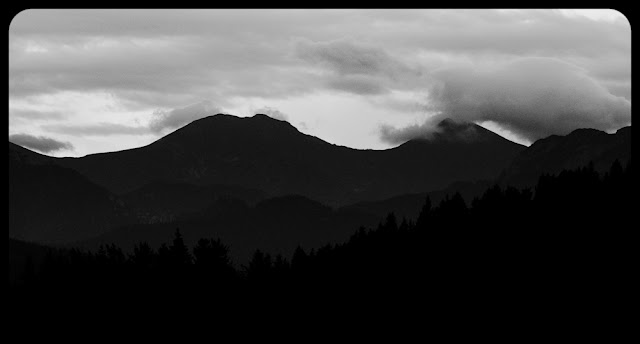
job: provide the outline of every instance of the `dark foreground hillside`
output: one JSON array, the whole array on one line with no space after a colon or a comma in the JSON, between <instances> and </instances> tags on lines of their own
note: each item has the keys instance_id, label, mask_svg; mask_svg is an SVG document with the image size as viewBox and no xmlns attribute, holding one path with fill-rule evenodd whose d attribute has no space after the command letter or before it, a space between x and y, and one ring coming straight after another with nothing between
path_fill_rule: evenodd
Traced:
<instances>
[{"instance_id":1,"label":"dark foreground hillside","mask_svg":"<svg viewBox=\"0 0 640 344\"><path fill-rule=\"evenodd\" d=\"M632 197L631 162L623 167L617 160L605 174L599 174L592 165L541 177L533 189L491 187L480 197L467 204L459 194L450 195L437 205L427 199L416 222L399 221L392 213L376 227L356 229L348 241L308 252L298 247L290 258L257 251L247 266L231 265L228 246L216 238L201 238L195 247L186 247L179 231L156 251L145 243L138 243L132 255L125 255L119 247L109 246L93 251L66 250L48 253L37 268L28 267L11 286L11 305L18 306L23 302L64 298L64 302L104 299L164 301L179 297L183 305L213 304L224 305L263 301L283 302L297 296L296 302L304 304L335 296L343 300L367 298L370 303L393 297L405 302L409 299L447 307L483 307L507 309L554 309L589 312L623 301L621 291L631 281L628 266L630 261L629 239L634 229L631 223Z\"/></svg>"}]
</instances>

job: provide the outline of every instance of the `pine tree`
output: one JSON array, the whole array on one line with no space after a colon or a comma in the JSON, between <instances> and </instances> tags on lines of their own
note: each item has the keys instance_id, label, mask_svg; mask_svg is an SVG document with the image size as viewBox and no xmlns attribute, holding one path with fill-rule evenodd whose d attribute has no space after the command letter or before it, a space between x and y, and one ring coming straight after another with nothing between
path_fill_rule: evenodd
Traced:
<instances>
[{"instance_id":1,"label":"pine tree","mask_svg":"<svg viewBox=\"0 0 640 344\"><path fill-rule=\"evenodd\" d=\"M416 222L416 228L419 230L425 229L431 212L432 204L429 196L427 196L419 214L418 218Z\"/></svg>"},{"instance_id":2,"label":"pine tree","mask_svg":"<svg viewBox=\"0 0 640 344\"><path fill-rule=\"evenodd\" d=\"M184 266L188 265L192 263L192 258L188 248L185 244L179 229L177 227L172 244L169 248L171 259L173 264L177 266Z\"/></svg>"}]
</instances>

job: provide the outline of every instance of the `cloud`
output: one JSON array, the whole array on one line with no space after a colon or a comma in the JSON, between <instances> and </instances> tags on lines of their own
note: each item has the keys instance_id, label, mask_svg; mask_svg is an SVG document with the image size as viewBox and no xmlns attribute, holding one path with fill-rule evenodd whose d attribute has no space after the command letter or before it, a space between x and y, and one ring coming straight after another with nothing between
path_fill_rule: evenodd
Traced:
<instances>
[{"instance_id":1,"label":"cloud","mask_svg":"<svg viewBox=\"0 0 640 344\"><path fill-rule=\"evenodd\" d=\"M388 125L381 125L379 128L381 139L385 142L392 144L397 144L406 142L413 139L422 139L431 140L437 138L440 140L475 142L484 138L478 131L478 127L474 124L449 118L442 119L436 116L427 118L422 124L414 124L406 127L398 128Z\"/></svg>"},{"instance_id":2,"label":"cloud","mask_svg":"<svg viewBox=\"0 0 640 344\"><path fill-rule=\"evenodd\" d=\"M210 101L203 101L188 106L167 111L156 111L153 115L148 127L154 132L158 133L163 131L166 129L175 129L183 126L195 120L223 112Z\"/></svg>"},{"instance_id":3,"label":"cloud","mask_svg":"<svg viewBox=\"0 0 640 344\"><path fill-rule=\"evenodd\" d=\"M380 139L385 142L392 144L400 144L413 139L430 139L439 130L436 122L433 118L427 120L421 124L415 124L400 128L399 128L386 124L381 125L379 129L380 135Z\"/></svg>"},{"instance_id":4,"label":"cloud","mask_svg":"<svg viewBox=\"0 0 640 344\"><path fill-rule=\"evenodd\" d=\"M415 87L413 74L445 66L452 60L512 58L532 55L562 59L590 69L605 68L597 73L599 78L617 77L630 82L630 27L628 21L598 22L579 16L568 17L559 11L541 10L311 10L29 10L21 12L12 22L9 31L9 81L11 98L68 91L109 92L134 107L172 107L195 102L199 99L214 99L218 105L232 97L261 96L274 98L314 92L326 88L366 95L377 95L388 89L405 89ZM369 80L348 77L355 75L377 77ZM441 56L429 62L429 56Z\"/></svg>"},{"instance_id":5,"label":"cloud","mask_svg":"<svg viewBox=\"0 0 640 344\"><path fill-rule=\"evenodd\" d=\"M183 107L173 109L168 111L158 110L151 115L151 119L148 125L132 125L116 123L102 122L94 124L56 124L42 125L41 128L47 131L80 137L85 136L137 135L152 134L160 134L167 129L175 129L183 126L197 119L216 114L221 112L219 108L213 105L212 101L203 101ZM272 109L273 115L285 115L276 110Z\"/></svg>"},{"instance_id":6,"label":"cloud","mask_svg":"<svg viewBox=\"0 0 640 344\"><path fill-rule=\"evenodd\" d=\"M447 118L465 122L480 122L491 121L514 134L519 138L531 142L554 134L565 135L578 128L591 128L607 131L630 125L631 117L631 102L624 97L613 94L583 68L557 59L547 58L517 58L507 62L469 64L436 70L430 76L431 85L423 110L433 114L423 123L399 128L386 124L379 128L380 139L385 142L395 144L422 137L429 137L437 130L437 123Z\"/></svg>"},{"instance_id":7,"label":"cloud","mask_svg":"<svg viewBox=\"0 0 640 344\"><path fill-rule=\"evenodd\" d=\"M332 78L327 83L328 86L333 89L361 95L375 95L387 93L390 91L383 85L387 82L378 78L360 75L350 75L348 76Z\"/></svg>"},{"instance_id":8,"label":"cloud","mask_svg":"<svg viewBox=\"0 0 640 344\"><path fill-rule=\"evenodd\" d=\"M500 98L500 88L514 97L519 83L506 72L517 68L517 62L533 57L562 61L580 69L560 68L559 74L585 84L576 93L591 96L584 110L555 99L541 107L556 114L550 118L565 118L557 127L564 130L574 125L607 127L621 118L619 109L625 110L631 94L631 32L628 20L598 21L553 10L231 10L26 10L14 18L9 29L9 102L28 108L56 109L65 115L78 110L58 96L67 92L111 95L109 102L118 104L120 112L148 113L158 108L177 110L156 112L150 124L153 134L182 125L197 117L179 114L180 106L210 99L217 107L236 108L254 102L289 104L323 96L329 102L342 98L344 92L357 95L358 108L331 109L339 126L366 120L366 106L373 105L389 112L389 124L407 123L406 116L418 117L428 111L439 111L452 117L471 109L469 99L478 100L486 113L496 103L483 97ZM460 115L465 118L499 118L502 126L529 137L545 135L558 120L524 122L522 113L512 120L505 106L498 107L502 115ZM17 132L29 132L27 117L10 116L10 127ZM589 113L589 121L580 124L583 114L557 115L562 107ZM457 73L476 83L472 86L459 85ZM552 87L571 97L570 85ZM429 94L429 99L405 97L401 94ZM61 118L68 127L73 124L69 118ZM363 146L373 138L362 136ZM604 114L604 120L597 120L596 113ZM96 115L94 123L106 120ZM617 109L610 117L606 109ZM57 100L45 103L43 97ZM465 98L453 100L458 93ZM482 90L483 81L490 90ZM290 113L293 122L298 114ZM539 95L540 100L553 98Z\"/></svg>"},{"instance_id":9,"label":"cloud","mask_svg":"<svg viewBox=\"0 0 640 344\"><path fill-rule=\"evenodd\" d=\"M269 107L263 107L253 111L257 114L264 114L274 119L275 119L288 122L289 120L288 116L284 113L275 108Z\"/></svg>"},{"instance_id":10,"label":"cloud","mask_svg":"<svg viewBox=\"0 0 640 344\"><path fill-rule=\"evenodd\" d=\"M73 150L73 145L68 142L59 141L52 138L41 136L35 136L27 134L13 134L9 136L9 141L24 147L46 153L62 150Z\"/></svg>"},{"instance_id":11,"label":"cloud","mask_svg":"<svg viewBox=\"0 0 640 344\"><path fill-rule=\"evenodd\" d=\"M297 43L296 47L297 55L303 59L315 63L324 65L342 75L359 74L371 75L388 74L394 73L394 69L399 69L403 67L385 51L380 48L357 43L344 39L340 40L323 42L311 42L307 40L303 40Z\"/></svg>"},{"instance_id":12,"label":"cloud","mask_svg":"<svg viewBox=\"0 0 640 344\"><path fill-rule=\"evenodd\" d=\"M21 118L31 120L47 120L49 119L54 120L58 120L63 119L67 116L65 114L59 111L47 111L24 109L10 109L10 115Z\"/></svg>"},{"instance_id":13,"label":"cloud","mask_svg":"<svg viewBox=\"0 0 640 344\"><path fill-rule=\"evenodd\" d=\"M70 135L81 136L100 136L123 135L138 135L150 132L148 127L141 126L132 126L114 123L106 123L102 123L86 125L66 125L62 124L48 125L41 126L48 131Z\"/></svg>"},{"instance_id":14,"label":"cloud","mask_svg":"<svg viewBox=\"0 0 640 344\"><path fill-rule=\"evenodd\" d=\"M413 79L421 76L422 72L418 69L407 65L391 55L385 49L345 38L340 40L313 42L306 40L298 41L295 46L296 54L299 58L323 69L323 83L327 88L362 95L376 95L388 93L391 88L402 89L412 84Z\"/></svg>"},{"instance_id":15,"label":"cloud","mask_svg":"<svg viewBox=\"0 0 640 344\"><path fill-rule=\"evenodd\" d=\"M470 122L491 121L497 123L523 138L533 141L554 134L564 135L578 128L593 128L603 130L617 129L630 123L631 114L630 103L627 99L612 94L581 68L556 59L544 58L520 58L507 63L494 66L446 69L438 71L433 74L437 81L431 89L430 103L434 110L439 112L438 118L451 118Z\"/></svg>"}]
</instances>

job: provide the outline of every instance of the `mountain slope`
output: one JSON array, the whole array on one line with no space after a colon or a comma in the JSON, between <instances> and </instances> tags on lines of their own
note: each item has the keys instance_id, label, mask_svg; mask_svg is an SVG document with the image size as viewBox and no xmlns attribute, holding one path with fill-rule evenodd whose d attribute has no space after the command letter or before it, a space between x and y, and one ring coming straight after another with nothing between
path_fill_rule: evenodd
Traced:
<instances>
[{"instance_id":1,"label":"mountain slope","mask_svg":"<svg viewBox=\"0 0 640 344\"><path fill-rule=\"evenodd\" d=\"M230 199L218 199L208 208L169 223L141 224L125 226L92 239L74 243L69 245L95 250L101 245L115 244L127 251L131 251L136 243L146 242L156 249L161 244L170 241L178 227L187 245L193 246L199 238L219 238L231 248L231 253L238 264L246 264L254 250L258 249L276 254L289 255L299 244L307 250L329 243L343 242L360 226L374 226L379 219L375 216L356 210L335 210L302 196L291 195L264 200L251 207L242 201Z\"/></svg>"},{"instance_id":2,"label":"mountain slope","mask_svg":"<svg viewBox=\"0 0 640 344\"><path fill-rule=\"evenodd\" d=\"M593 129L578 129L565 136L553 135L535 142L515 158L509 166L499 177L499 182L504 185L523 186L529 186L536 183L539 176L545 173L554 175L564 169L571 169L586 166L592 161L596 170L600 172L608 171L612 163L617 159L625 166L631 156L631 126L619 129L615 134L609 134L605 132Z\"/></svg>"},{"instance_id":3,"label":"mountain slope","mask_svg":"<svg viewBox=\"0 0 640 344\"><path fill-rule=\"evenodd\" d=\"M211 206L217 200L223 198L233 198L253 204L267 197L265 193L258 190L246 189L238 186L228 185L215 185L201 186L183 183L153 182L121 196L126 205L132 210L138 222L145 223L169 222L183 215L201 210Z\"/></svg>"},{"instance_id":4,"label":"mountain slope","mask_svg":"<svg viewBox=\"0 0 640 344\"><path fill-rule=\"evenodd\" d=\"M96 183L118 194L126 193L154 181L203 185L219 184L240 185L246 188L261 190L273 196L292 194L299 194L329 205L341 205L359 201L381 199L401 194L427 191L444 187L453 181L487 179L493 178L524 148L474 124L457 124L451 121L443 121L440 125L441 132L431 139L413 140L393 149L383 150L358 150L330 144L315 137L303 134L288 123L261 115L245 118L219 114L197 120L147 146L118 152L89 155L85 157L56 159L59 164L75 169Z\"/></svg>"},{"instance_id":5,"label":"mountain slope","mask_svg":"<svg viewBox=\"0 0 640 344\"><path fill-rule=\"evenodd\" d=\"M115 196L103 188L91 182L74 170L46 162L50 160L10 143L9 150L9 236L13 238L44 243L58 243L96 236L129 221L128 210Z\"/></svg>"}]
</instances>

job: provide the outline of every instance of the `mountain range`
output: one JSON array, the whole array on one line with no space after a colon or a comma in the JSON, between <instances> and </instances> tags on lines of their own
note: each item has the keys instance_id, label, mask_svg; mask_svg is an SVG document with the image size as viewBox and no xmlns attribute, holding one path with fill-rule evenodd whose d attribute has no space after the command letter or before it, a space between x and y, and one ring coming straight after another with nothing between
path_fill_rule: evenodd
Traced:
<instances>
[{"instance_id":1,"label":"mountain range","mask_svg":"<svg viewBox=\"0 0 640 344\"><path fill-rule=\"evenodd\" d=\"M552 135L546 138L538 140L516 157L498 178L500 184L522 187L534 185L541 174L555 174L565 169L572 169L582 167L592 163L597 172L606 172L617 158L622 164L628 162L631 156L631 126L618 129L613 135L594 129L578 129L565 136Z\"/></svg>"},{"instance_id":2,"label":"mountain range","mask_svg":"<svg viewBox=\"0 0 640 344\"><path fill-rule=\"evenodd\" d=\"M359 150L331 144L312 136L301 133L287 122L260 115L248 118L219 114L197 120L147 146L118 152L94 154L79 158L61 158L55 163L78 171L92 181L116 194L127 193L156 181L202 185L235 185L263 191L272 196L298 194L332 206L344 205L360 201L381 199L405 193L437 189L459 180L493 178L525 147L507 140L475 124L464 124L446 120L440 123L441 134L430 139L413 140L394 148L385 150Z\"/></svg>"},{"instance_id":3,"label":"mountain range","mask_svg":"<svg viewBox=\"0 0 640 344\"><path fill-rule=\"evenodd\" d=\"M359 226L373 226L389 211L414 220L427 195L435 202L458 190L467 201L479 195L494 182L522 186L530 185L541 173L554 173L563 168L584 165L591 161L599 168L605 168L616 158L624 162L630 159L630 127L621 129L614 135L591 129L577 130L566 136L553 136L537 141L528 147L514 143L475 124L443 120L429 138L415 139L394 148L383 150L359 150L331 144L300 132L288 123L262 115L246 118L220 114L197 120L147 146L116 152L93 154L78 158L54 158L36 153L14 144L9 143L10 187L10 237L47 244L73 244L92 248L101 243L115 242L130 247L137 241L165 242L177 226L185 233L185 240L219 236L232 245L241 257L256 248L287 251L299 244L309 247L345 239Z\"/></svg>"}]
</instances>

